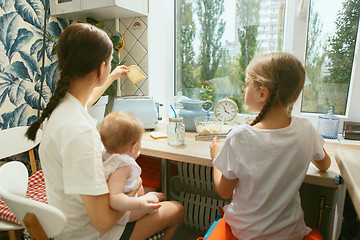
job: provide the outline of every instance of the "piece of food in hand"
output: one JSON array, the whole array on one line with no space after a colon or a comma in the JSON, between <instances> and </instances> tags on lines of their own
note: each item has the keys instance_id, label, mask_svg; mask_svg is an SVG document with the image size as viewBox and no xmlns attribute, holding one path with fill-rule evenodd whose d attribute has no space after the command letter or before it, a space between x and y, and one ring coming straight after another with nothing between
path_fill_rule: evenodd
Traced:
<instances>
[{"instance_id":1,"label":"piece of food in hand","mask_svg":"<svg viewBox=\"0 0 360 240\"><path fill-rule=\"evenodd\" d=\"M132 65L128 67L129 72L127 74L128 77L133 84L135 84L140 81L145 79L145 77L142 73L138 66L134 65Z\"/></svg>"}]
</instances>

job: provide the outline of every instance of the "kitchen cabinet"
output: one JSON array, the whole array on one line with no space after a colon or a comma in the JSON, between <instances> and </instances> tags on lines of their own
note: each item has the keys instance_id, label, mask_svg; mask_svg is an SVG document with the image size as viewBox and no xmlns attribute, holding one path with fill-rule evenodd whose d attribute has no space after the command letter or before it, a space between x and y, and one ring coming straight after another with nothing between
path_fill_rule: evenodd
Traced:
<instances>
[{"instance_id":1,"label":"kitchen cabinet","mask_svg":"<svg viewBox=\"0 0 360 240\"><path fill-rule=\"evenodd\" d=\"M338 148L336 151L335 158L338 164L345 183L347 189L347 193L344 210L344 218L342 228L342 234L341 239L360 239L360 224L359 220L360 214L360 177L359 173L360 169L360 149L355 150L351 149Z\"/></svg>"},{"instance_id":2,"label":"kitchen cabinet","mask_svg":"<svg viewBox=\"0 0 360 240\"><path fill-rule=\"evenodd\" d=\"M212 163L209 152L209 141L195 141L196 132L186 132L185 137L185 144L177 147L168 145L166 139L159 139L155 140L150 137L150 132L146 132L142 139L142 145L141 154L150 157L160 159L161 165L161 188L168 198L178 200L183 203L186 210L184 221L185 225L201 230L206 229L216 216L217 206L226 204L227 200L221 199L216 192L212 180ZM341 173L335 159L335 152L338 147L352 148L360 148L360 146L346 145L338 143L326 142L324 146L331 158L331 165L327 172L321 172L311 163L302 186L300 192L306 225L319 228L323 235L325 240L337 240L340 234L346 189L343 183L337 184L334 179ZM174 163L178 166L178 175L170 179L168 173L168 165L170 161ZM155 130L166 133L166 125L160 123Z\"/></svg>"},{"instance_id":3,"label":"kitchen cabinet","mask_svg":"<svg viewBox=\"0 0 360 240\"><path fill-rule=\"evenodd\" d=\"M100 21L110 20L120 18L124 18L144 16L148 16L148 0L50 0L50 10L51 16L64 18L76 20L85 20L87 16L94 18Z\"/></svg>"}]
</instances>

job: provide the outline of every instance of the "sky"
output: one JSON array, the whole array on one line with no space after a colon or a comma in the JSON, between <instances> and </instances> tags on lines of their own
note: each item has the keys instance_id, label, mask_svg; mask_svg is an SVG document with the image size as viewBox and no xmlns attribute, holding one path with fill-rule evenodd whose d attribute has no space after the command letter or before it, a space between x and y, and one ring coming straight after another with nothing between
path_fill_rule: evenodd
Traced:
<instances>
[{"instance_id":1,"label":"sky","mask_svg":"<svg viewBox=\"0 0 360 240\"><path fill-rule=\"evenodd\" d=\"M225 10L223 14L224 18L225 22L226 20L226 24L225 31L223 37L223 42L227 41L226 40L230 41L234 41L235 39L235 20L236 0L225 0L224 2L224 6Z\"/></svg>"},{"instance_id":2,"label":"sky","mask_svg":"<svg viewBox=\"0 0 360 240\"><path fill-rule=\"evenodd\" d=\"M323 34L327 36L323 38L326 39L328 35L335 32L335 26L334 21L338 12L338 11L342 9L342 4L343 0L312 0L312 3L316 9L320 16L321 20L323 24ZM223 44L227 41L231 42L235 41L235 18L236 4L236 0L224 0L224 6L225 10L223 14L223 19L226 23L224 34L222 40ZM196 50L200 45L199 39L197 37L194 44ZM196 25L198 23L195 16Z\"/></svg>"},{"instance_id":3,"label":"sky","mask_svg":"<svg viewBox=\"0 0 360 240\"><path fill-rule=\"evenodd\" d=\"M314 0L311 2L315 5L314 6L319 14L320 17L323 24L323 33L326 34L330 34L335 32L335 26L334 22L338 12L342 9L342 2L344 1L334 0Z\"/></svg>"},{"instance_id":4,"label":"sky","mask_svg":"<svg viewBox=\"0 0 360 240\"><path fill-rule=\"evenodd\" d=\"M343 1L339 0L311 0L314 5L321 18L323 25L324 34L327 33L327 34L334 33L335 29L334 21L339 10L341 10ZM223 17L226 22L226 28L224 33L223 42L227 41L234 41L235 37L235 18L236 4L236 0L225 0L224 3L225 11Z\"/></svg>"}]
</instances>

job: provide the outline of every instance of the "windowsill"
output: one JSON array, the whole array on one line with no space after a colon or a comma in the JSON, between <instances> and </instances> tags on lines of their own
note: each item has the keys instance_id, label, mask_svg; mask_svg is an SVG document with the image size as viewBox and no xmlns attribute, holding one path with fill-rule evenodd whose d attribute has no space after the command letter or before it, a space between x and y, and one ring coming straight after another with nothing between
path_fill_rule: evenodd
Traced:
<instances>
[{"instance_id":1,"label":"windowsill","mask_svg":"<svg viewBox=\"0 0 360 240\"><path fill-rule=\"evenodd\" d=\"M325 142L336 143L347 144L356 145L360 145L360 140L354 140L344 139L344 138L341 133L340 135L339 133L338 138L339 139L325 139L324 138Z\"/></svg>"}]
</instances>

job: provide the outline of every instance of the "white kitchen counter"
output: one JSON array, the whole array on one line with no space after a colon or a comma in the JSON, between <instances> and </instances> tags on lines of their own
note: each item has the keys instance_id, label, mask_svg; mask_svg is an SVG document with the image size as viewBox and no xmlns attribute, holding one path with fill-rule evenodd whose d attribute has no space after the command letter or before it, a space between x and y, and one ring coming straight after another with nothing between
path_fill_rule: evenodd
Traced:
<instances>
[{"instance_id":1,"label":"white kitchen counter","mask_svg":"<svg viewBox=\"0 0 360 240\"><path fill-rule=\"evenodd\" d=\"M345 184L358 216L360 216L360 159L360 151L351 149L337 148L335 158L339 166L341 174L345 182Z\"/></svg>"},{"instance_id":2,"label":"white kitchen counter","mask_svg":"<svg viewBox=\"0 0 360 240\"><path fill-rule=\"evenodd\" d=\"M212 166L212 162L210 158L209 147L210 141L196 141L195 138L196 132L186 132L185 137L185 144L180 146L172 146L167 143L167 139L154 139L150 137L151 131L147 131L142 138L142 145L141 154L148 156L158 158L189 163L207 166ZM334 180L335 176L340 175L340 170L335 160L335 152L337 148L342 147L340 148L356 149L360 150L360 145L345 144L335 141L327 141L324 146L331 158L331 165L327 172L321 172L311 163L304 181L306 183L322 186L336 188L336 184ZM158 124L160 125L154 130L166 133L166 124Z\"/></svg>"}]
</instances>

